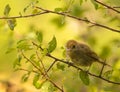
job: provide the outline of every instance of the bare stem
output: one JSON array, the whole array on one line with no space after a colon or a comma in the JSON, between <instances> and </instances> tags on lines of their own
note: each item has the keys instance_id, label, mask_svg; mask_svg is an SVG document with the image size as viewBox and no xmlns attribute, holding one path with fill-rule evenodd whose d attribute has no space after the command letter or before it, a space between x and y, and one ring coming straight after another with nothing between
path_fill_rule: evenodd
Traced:
<instances>
[{"instance_id":1,"label":"bare stem","mask_svg":"<svg viewBox=\"0 0 120 92\"><path fill-rule=\"evenodd\" d=\"M35 14L23 15L25 16L21 15L23 16L20 15L18 16L4 17L0 17L0 19L14 19L23 18L27 18L31 17L38 16L45 14L51 13L65 16L75 19L79 21L81 21L92 24L92 25L97 26L102 28L107 29L111 31L120 33L120 30L112 28L108 26L103 25L98 23L92 22L92 21L81 18L71 15L65 12L57 12L50 10L44 9L40 7L34 6L34 7L39 9L43 11L44 12L42 12ZM105 7L109 7L109 9L112 9L113 10L119 12L120 12L120 11L115 10L114 9L114 8L111 7L111 8L110 7L111 6L107 6ZM97 2L100 2L96 0L94 0Z\"/></svg>"},{"instance_id":2,"label":"bare stem","mask_svg":"<svg viewBox=\"0 0 120 92\"><path fill-rule=\"evenodd\" d=\"M120 33L120 30L114 29L110 27L100 24L93 22L89 20L84 19L74 16L67 14L63 12L57 12L49 10L44 9L40 7L35 7L41 10L45 11L49 13L55 13L53 14L63 15L77 20L80 21L86 22L94 25L95 26L96 26L110 30L116 32Z\"/></svg>"},{"instance_id":3,"label":"bare stem","mask_svg":"<svg viewBox=\"0 0 120 92\"><path fill-rule=\"evenodd\" d=\"M83 72L83 69L73 64L68 62L55 57L48 53L49 54L45 55L53 59L58 62L61 62L68 65L69 66L71 66L77 69L78 70L82 70ZM86 72L90 75L96 77L105 81L109 83L120 85L120 82L115 82L107 79L99 75L94 74L89 72ZM103 65L101 72L103 71L105 65ZM39 47L38 46L37 44L33 42L35 46ZM40 48L41 50L41 47ZM104 64L104 63L103 62L103 64Z\"/></svg>"},{"instance_id":4,"label":"bare stem","mask_svg":"<svg viewBox=\"0 0 120 92\"><path fill-rule=\"evenodd\" d=\"M117 10L112 7L101 2L97 0L95 0L96 2L109 9L110 9L115 12L120 13L120 11Z\"/></svg>"},{"instance_id":5,"label":"bare stem","mask_svg":"<svg viewBox=\"0 0 120 92\"><path fill-rule=\"evenodd\" d=\"M61 88L49 78L49 77L46 73L48 72L45 72L45 74L34 64L31 60L26 57L22 51L21 52L23 57L28 61L39 71L40 71L40 72L43 76L46 75L48 76L45 76L46 80L45 81L47 80L51 83L58 89L62 92L64 92L62 88ZM42 62L41 63L44 68L44 71L46 71L44 66ZM24 69L20 69L20 70L29 71L29 70ZM36 71L32 71L35 72L36 74ZM37 55L39 54L37 53L36 53ZM39 59L41 62L40 58Z\"/></svg>"}]
</instances>

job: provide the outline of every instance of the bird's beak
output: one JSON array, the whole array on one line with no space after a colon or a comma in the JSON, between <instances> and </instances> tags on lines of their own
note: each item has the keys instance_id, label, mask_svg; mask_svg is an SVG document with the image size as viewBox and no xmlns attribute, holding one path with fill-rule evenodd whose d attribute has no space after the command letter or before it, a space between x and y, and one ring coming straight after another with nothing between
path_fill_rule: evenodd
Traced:
<instances>
[{"instance_id":1,"label":"bird's beak","mask_svg":"<svg viewBox=\"0 0 120 92\"><path fill-rule=\"evenodd\" d=\"M72 49L66 48L66 51L70 51Z\"/></svg>"}]
</instances>

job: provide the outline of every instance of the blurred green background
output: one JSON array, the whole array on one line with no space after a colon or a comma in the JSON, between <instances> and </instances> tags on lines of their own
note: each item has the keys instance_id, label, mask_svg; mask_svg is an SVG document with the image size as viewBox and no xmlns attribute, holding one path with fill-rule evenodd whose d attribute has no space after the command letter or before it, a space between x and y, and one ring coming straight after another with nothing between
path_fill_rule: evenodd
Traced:
<instances>
[{"instance_id":1,"label":"blurred green background","mask_svg":"<svg viewBox=\"0 0 120 92\"><path fill-rule=\"evenodd\" d=\"M28 92L30 92L30 88L32 92L41 92L33 87L31 82L26 83L22 84L20 82L21 77L23 72L13 72L13 63L17 56L17 51L15 51L9 54L6 54L7 49L11 47L16 47L16 42L24 38L30 39L34 39L35 37L35 30L41 31L43 34L44 41L43 42L44 45L48 45L47 44L53 36L55 36L57 40L57 48L52 54L56 56L56 57L63 58L62 54L63 50L62 51L61 47L64 47L66 42L71 39L84 42L91 46L92 49L102 58L107 59L107 63L109 63L113 65L115 70L116 69L120 69L119 59L120 51L120 34L103 28L97 27L88 23L87 23L70 18L66 16L62 16L54 14L46 14L42 15L33 17L16 19L17 21L17 25L14 30L15 31L11 31L8 26L6 20L0 20L0 52L0 80L6 80L11 81L20 85L21 85L29 90ZM83 1L82 5L79 4L79 0L37 0L40 2L35 5L46 9L53 10L56 8L62 8L66 10L66 11L70 11L70 14L81 18L86 18L91 21L99 23L116 29L120 29L120 15L104 7L99 5L99 6L98 10L96 10L90 0ZM65 88L66 92L119 92L120 87L113 85L115 84L110 84L95 78L91 77L91 82L90 86L85 86L80 80L77 76L78 72L73 68L66 68L65 72L60 70L53 74L53 79L59 81L63 80L63 86L65 86ZM24 13L24 9L32 2L36 2L36 0L15 0L3 0L1 1L0 2L0 17L4 17L4 9L7 4L9 4L11 8L11 10L9 16L19 16L19 14L25 15L32 14L33 10L33 8L32 7L28 7L26 11ZM120 0L105 0L104 2L111 5L112 6L116 6L120 5ZM119 76L119 73L115 74L115 76ZM43 87L43 92L47 92ZM4 91L0 91L1 92L6 92ZM118 80L120 81L119 77ZM73 3L71 2L74 1Z\"/></svg>"}]
</instances>

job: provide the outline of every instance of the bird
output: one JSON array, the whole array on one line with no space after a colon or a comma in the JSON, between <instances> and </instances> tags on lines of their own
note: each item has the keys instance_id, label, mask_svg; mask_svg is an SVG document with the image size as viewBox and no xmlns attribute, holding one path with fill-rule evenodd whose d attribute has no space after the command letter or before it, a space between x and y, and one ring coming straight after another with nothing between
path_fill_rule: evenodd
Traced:
<instances>
[{"instance_id":1,"label":"bird","mask_svg":"<svg viewBox=\"0 0 120 92\"><path fill-rule=\"evenodd\" d=\"M66 47L66 53L67 55L75 65L80 66L91 66L91 64L95 62L99 62L100 63L108 66L111 67L111 65L109 65L104 62L103 61L89 46L85 44L78 42L74 40L68 40L65 47Z\"/></svg>"}]
</instances>

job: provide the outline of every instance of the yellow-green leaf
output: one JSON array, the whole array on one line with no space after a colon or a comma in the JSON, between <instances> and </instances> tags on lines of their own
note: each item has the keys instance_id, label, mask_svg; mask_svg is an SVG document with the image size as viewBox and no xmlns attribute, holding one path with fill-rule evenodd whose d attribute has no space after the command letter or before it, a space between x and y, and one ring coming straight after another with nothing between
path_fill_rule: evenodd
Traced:
<instances>
[{"instance_id":1,"label":"yellow-green leaf","mask_svg":"<svg viewBox=\"0 0 120 92\"><path fill-rule=\"evenodd\" d=\"M84 0L79 0L80 5L82 5L83 1Z\"/></svg>"},{"instance_id":2,"label":"yellow-green leaf","mask_svg":"<svg viewBox=\"0 0 120 92\"><path fill-rule=\"evenodd\" d=\"M46 81L43 81L39 82L40 74L36 74L34 77L33 82L33 86L34 84L35 88L40 89L45 82Z\"/></svg>"},{"instance_id":3,"label":"yellow-green leaf","mask_svg":"<svg viewBox=\"0 0 120 92\"><path fill-rule=\"evenodd\" d=\"M5 7L4 11L4 15L7 16L8 16L9 13L11 9L8 3Z\"/></svg>"},{"instance_id":4,"label":"yellow-green leaf","mask_svg":"<svg viewBox=\"0 0 120 92\"><path fill-rule=\"evenodd\" d=\"M86 71L80 71L79 74L79 76L82 81L85 85L89 85L90 81L89 76Z\"/></svg>"},{"instance_id":5,"label":"yellow-green leaf","mask_svg":"<svg viewBox=\"0 0 120 92\"><path fill-rule=\"evenodd\" d=\"M42 32L37 32L39 31L36 32L37 39L41 45L43 38Z\"/></svg>"},{"instance_id":6,"label":"yellow-green leaf","mask_svg":"<svg viewBox=\"0 0 120 92\"><path fill-rule=\"evenodd\" d=\"M109 70L105 72L104 75L108 80L112 75L113 71L113 70Z\"/></svg>"},{"instance_id":7,"label":"yellow-green leaf","mask_svg":"<svg viewBox=\"0 0 120 92\"><path fill-rule=\"evenodd\" d=\"M91 0L91 1L97 11L98 8L98 4L94 1L96 0Z\"/></svg>"},{"instance_id":8,"label":"yellow-green leaf","mask_svg":"<svg viewBox=\"0 0 120 92\"><path fill-rule=\"evenodd\" d=\"M58 62L57 64L57 68L63 71L65 70L65 65Z\"/></svg>"},{"instance_id":9,"label":"yellow-green leaf","mask_svg":"<svg viewBox=\"0 0 120 92\"><path fill-rule=\"evenodd\" d=\"M63 12L63 9L61 8L55 8L54 11L57 12Z\"/></svg>"},{"instance_id":10,"label":"yellow-green leaf","mask_svg":"<svg viewBox=\"0 0 120 92\"><path fill-rule=\"evenodd\" d=\"M50 53L54 51L57 45L57 42L55 37L55 35L49 43L48 49L48 53Z\"/></svg>"},{"instance_id":11,"label":"yellow-green leaf","mask_svg":"<svg viewBox=\"0 0 120 92\"><path fill-rule=\"evenodd\" d=\"M58 89L52 84L50 84L48 88L48 92L54 92Z\"/></svg>"},{"instance_id":12,"label":"yellow-green leaf","mask_svg":"<svg viewBox=\"0 0 120 92\"><path fill-rule=\"evenodd\" d=\"M17 23L16 24L16 19L10 19L6 21L8 22L7 23L10 29L13 30L14 30L14 26L15 27Z\"/></svg>"},{"instance_id":13,"label":"yellow-green leaf","mask_svg":"<svg viewBox=\"0 0 120 92\"><path fill-rule=\"evenodd\" d=\"M15 49L16 48L8 48L6 52L6 54L13 52Z\"/></svg>"},{"instance_id":14,"label":"yellow-green leaf","mask_svg":"<svg viewBox=\"0 0 120 92\"><path fill-rule=\"evenodd\" d=\"M33 49L32 48L32 47L28 41L24 39L25 40L21 40L17 42L17 48L21 50L25 50L25 51Z\"/></svg>"}]
</instances>

